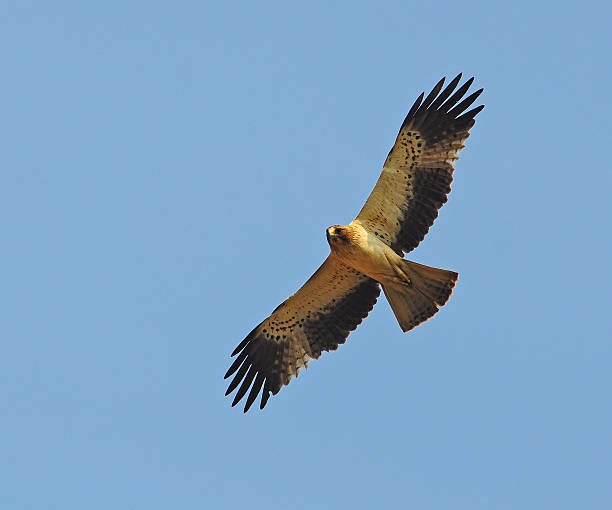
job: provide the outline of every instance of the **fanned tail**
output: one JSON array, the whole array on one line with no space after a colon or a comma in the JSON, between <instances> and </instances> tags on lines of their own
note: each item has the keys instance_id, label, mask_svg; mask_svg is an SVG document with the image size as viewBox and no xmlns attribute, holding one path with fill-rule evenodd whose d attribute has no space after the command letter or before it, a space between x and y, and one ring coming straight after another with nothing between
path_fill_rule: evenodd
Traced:
<instances>
[{"instance_id":1,"label":"fanned tail","mask_svg":"<svg viewBox=\"0 0 612 510\"><path fill-rule=\"evenodd\" d=\"M409 277L409 282L386 281L383 285L383 290L403 332L409 331L438 312L439 308L447 302L451 294L458 276L456 272L435 268L410 261L403 260L401 270Z\"/></svg>"}]
</instances>

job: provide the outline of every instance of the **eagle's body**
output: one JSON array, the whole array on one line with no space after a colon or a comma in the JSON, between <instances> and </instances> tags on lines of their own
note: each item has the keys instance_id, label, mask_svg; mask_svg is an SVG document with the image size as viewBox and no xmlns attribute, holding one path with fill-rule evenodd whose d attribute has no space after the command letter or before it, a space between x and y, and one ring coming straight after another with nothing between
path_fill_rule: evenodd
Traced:
<instances>
[{"instance_id":1,"label":"eagle's body","mask_svg":"<svg viewBox=\"0 0 612 510\"><path fill-rule=\"evenodd\" d=\"M455 272L422 265L403 259L403 253L413 250L424 237L450 192L454 162L468 136L476 114L482 110L483 105L463 113L481 93L482 88L464 99L473 77L455 91L462 75L458 75L443 91L443 78L426 98L419 97L404 120L396 141L386 160L380 177L360 213L349 225L328 227L326 234L332 251L323 264L299 290L280 305L241 342L231 355L237 357L225 376L235 375L225 395L240 386L232 405L241 400L250 388L245 407L246 412L262 389L261 408L265 406L270 394L275 394L312 359L318 358L323 351L336 349L371 310L379 295L381 286L403 331L408 331L432 316L447 302L458 276Z\"/></svg>"},{"instance_id":2,"label":"eagle's body","mask_svg":"<svg viewBox=\"0 0 612 510\"><path fill-rule=\"evenodd\" d=\"M347 226L333 226L327 229L327 238L330 245L331 254L347 265L379 282L397 275L392 267L397 266L399 260L403 260L391 248L372 233L366 230L359 221L355 221Z\"/></svg>"}]
</instances>

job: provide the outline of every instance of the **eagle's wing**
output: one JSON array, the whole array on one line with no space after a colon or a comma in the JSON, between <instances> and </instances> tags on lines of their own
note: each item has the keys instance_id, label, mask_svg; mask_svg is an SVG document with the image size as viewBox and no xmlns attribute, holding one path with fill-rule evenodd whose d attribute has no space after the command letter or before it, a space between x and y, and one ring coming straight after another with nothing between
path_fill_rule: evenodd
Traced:
<instances>
[{"instance_id":1,"label":"eagle's wing","mask_svg":"<svg viewBox=\"0 0 612 510\"><path fill-rule=\"evenodd\" d=\"M469 135L469 130L475 123L474 116L483 109L484 105L463 113L481 93L482 88L463 99L474 78L469 79L454 92L461 78L460 73L441 93L444 78L438 83L424 101L422 93L412 107L402 125L395 143L386 160L380 177L362 209L355 220L388 244L399 254L413 250L425 236L438 214L438 210L447 200L453 173L453 162L458 159L458 154Z\"/></svg>"},{"instance_id":2,"label":"eagle's wing","mask_svg":"<svg viewBox=\"0 0 612 510\"><path fill-rule=\"evenodd\" d=\"M227 396L242 382L231 406L236 405L251 387L244 410L248 410L262 388L261 409L265 406L270 395L278 393L283 385L287 385L293 376L297 376L299 369L307 366L309 359L319 358L322 352L336 349L368 314L375 304L380 291L378 282L344 264L331 254L320 267L300 289L275 309L273 313L253 330L235 349L231 356L238 355L224 377L229 377L237 371L227 390Z\"/></svg>"}]
</instances>

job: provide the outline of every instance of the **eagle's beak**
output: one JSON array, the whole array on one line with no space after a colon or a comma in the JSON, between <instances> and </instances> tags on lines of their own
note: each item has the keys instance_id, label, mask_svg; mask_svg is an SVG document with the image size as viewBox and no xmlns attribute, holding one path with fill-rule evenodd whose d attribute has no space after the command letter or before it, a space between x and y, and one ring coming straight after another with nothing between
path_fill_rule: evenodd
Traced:
<instances>
[{"instance_id":1,"label":"eagle's beak","mask_svg":"<svg viewBox=\"0 0 612 510\"><path fill-rule=\"evenodd\" d=\"M331 235L329 227L326 231L326 237L328 242L330 242L332 236Z\"/></svg>"}]
</instances>

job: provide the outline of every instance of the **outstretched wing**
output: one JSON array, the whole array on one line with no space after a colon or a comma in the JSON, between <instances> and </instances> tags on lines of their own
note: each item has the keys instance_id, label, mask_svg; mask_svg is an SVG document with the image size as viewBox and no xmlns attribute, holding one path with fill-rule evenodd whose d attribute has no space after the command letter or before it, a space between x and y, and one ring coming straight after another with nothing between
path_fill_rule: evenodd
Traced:
<instances>
[{"instance_id":1,"label":"outstretched wing","mask_svg":"<svg viewBox=\"0 0 612 510\"><path fill-rule=\"evenodd\" d=\"M265 406L271 393L276 395L283 385L287 385L302 367L306 367L309 360L319 358L322 352L336 349L368 314L373 307L380 292L379 283L344 264L331 254L321 266L299 290L275 309L273 313L253 330L237 347L231 355L237 357L227 372L225 379L236 373L227 390L226 396L240 386L231 406L237 405L251 387L243 412L248 410L263 387L260 409Z\"/></svg>"},{"instance_id":2,"label":"outstretched wing","mask_svg":"<svg viewBox=\"0 0 612 510\"><path fill-rule=\"evenodd\" d=\"M395 143L386 160L380 177L362 209L355 220L387 243L399 254L413 250L425 236L438 215L438 211L447 200L453 176L453 162L458 159L458 154L469 135L469 131L475 122L474 117L484 108L484 104L464 113L481 93L482 88L463 99L473 81L472 77L455 91L461 77L461 73L442 91L444 77L424 100L422 93L412 107L402 125Z\"/></svg>"}]
</instances>

